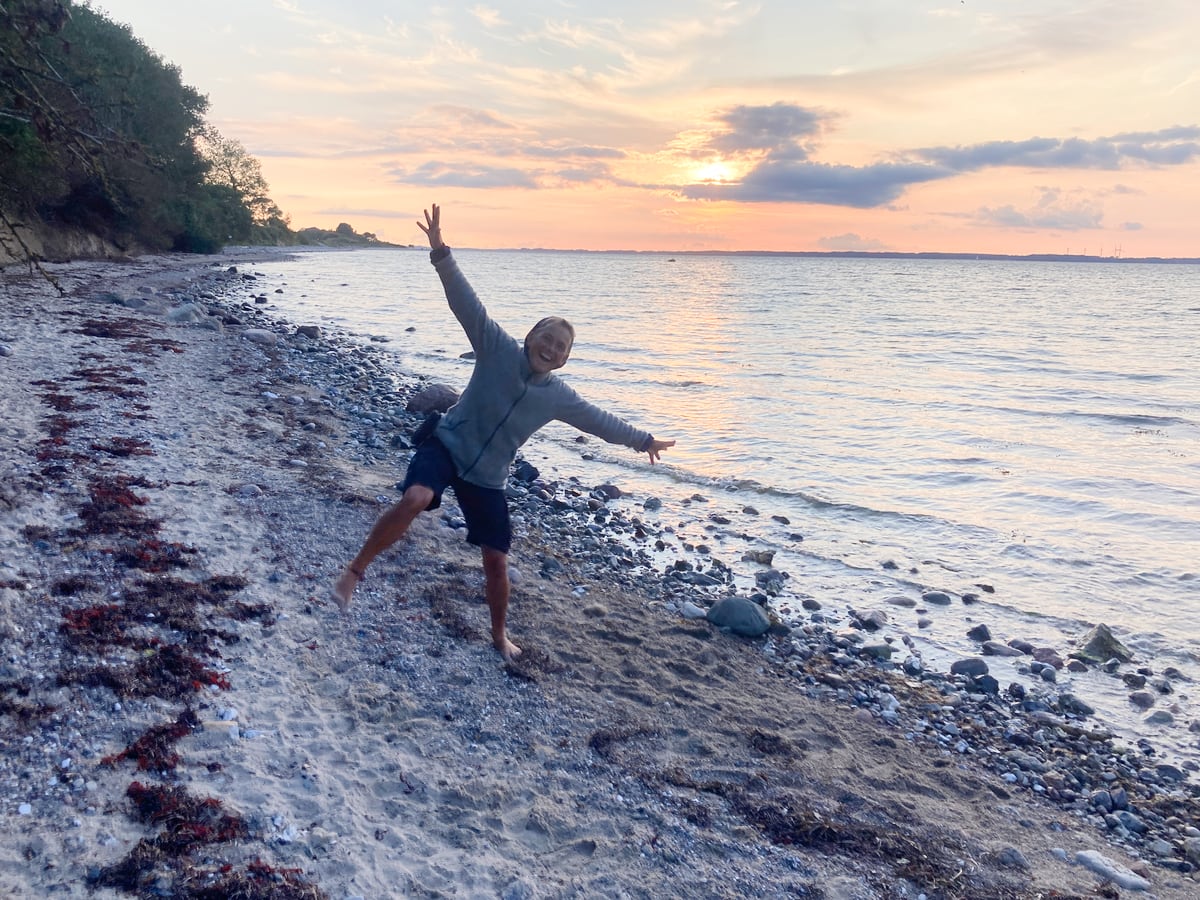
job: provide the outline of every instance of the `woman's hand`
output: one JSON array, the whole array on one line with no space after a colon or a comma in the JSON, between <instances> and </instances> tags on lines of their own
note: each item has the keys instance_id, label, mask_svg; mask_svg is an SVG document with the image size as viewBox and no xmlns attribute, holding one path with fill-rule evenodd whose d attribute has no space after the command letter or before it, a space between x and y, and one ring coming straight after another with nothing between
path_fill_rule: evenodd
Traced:
<instances>
[{"instance_id":1,"label":"woman's hand","mask_svg":"<svg viewBox=\"0 0 1200 900\"><path fill-rule=\"evenodd\" d=\"M676 445L676 440L662 440L654 439L646 450L649 455L651 465L659 460L662 451Z\"/></svg>"},{"instance_id":2,"label":"woman's hand","mask_svg":"<svg viewBox=\"0 0 1200 900\"><path fill-rule=\"evenodd\" d=\"M440 207L436 204L432 204L432 215L429 210L424 210L425 220L425 224L417 222L419 228L427 235L430 244L431 250L436 250L445 245L441 235L440 226Z\"/></svg>"}]
</instances>

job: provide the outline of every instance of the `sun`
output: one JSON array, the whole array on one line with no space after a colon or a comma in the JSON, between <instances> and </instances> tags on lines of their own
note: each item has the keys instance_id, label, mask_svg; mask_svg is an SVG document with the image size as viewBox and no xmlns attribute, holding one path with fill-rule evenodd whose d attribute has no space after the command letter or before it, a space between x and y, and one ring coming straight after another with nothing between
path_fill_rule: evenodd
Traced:
<instances>
[{"instance_id":1,"label":"sun","mask_svg":"<svg viewBox=\"0 0 1200 900\"><path fill-rule=\"evenodd\" d=\"M691 176L694 183L722 183L734 181L737 177L737 173L733 166L718 157L701 163L692 169Z\"/></svg>"}]
</instances>

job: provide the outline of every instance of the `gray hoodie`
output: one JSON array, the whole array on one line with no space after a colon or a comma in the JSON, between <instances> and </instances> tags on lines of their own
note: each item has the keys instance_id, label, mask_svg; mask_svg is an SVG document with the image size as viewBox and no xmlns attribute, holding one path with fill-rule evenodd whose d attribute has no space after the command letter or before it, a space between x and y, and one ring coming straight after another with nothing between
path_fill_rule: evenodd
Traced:
<instances>
[{"instance_id":1,"label":"gray hoodie","mask_svg":"<svg viewBox=\"0 0 1200 900\"><path fill-rule=\"evenodd\" d=\"M586 401L553 373L537 374L531 368L522 345L491 319L447 247L444 253L435 250L430 255L443 284L449 306L461 324L476 354L475 368L458 402L448 410L438 426L437 436L451 454L460 477L481 487L503 489L518 449L538 429L555 419L607 441L644 452L652 444L653 436Z\"/></svg>"}]
</instances>

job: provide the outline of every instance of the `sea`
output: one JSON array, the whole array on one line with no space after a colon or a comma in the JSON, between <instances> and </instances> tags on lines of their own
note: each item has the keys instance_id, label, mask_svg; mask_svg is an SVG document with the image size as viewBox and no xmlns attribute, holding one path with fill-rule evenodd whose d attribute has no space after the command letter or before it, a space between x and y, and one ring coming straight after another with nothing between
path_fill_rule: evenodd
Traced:
<instances>
[{"instance_id":1,"label":"sea","mask_svg":"<svg viewBox=\"0 0 1200 900\"><path fill-rule=\"evenodd\" d=\"M619 485L629 512L674 535L663 564L691 552L702 567L717 559L733 568L737 587L751 590L763 565L743 558L749 549L774 551L773 566L789 575L774 603L784 619L803 621L802 602L815 599L831 615L883 608L891 633L908 634L927 665L945 671L953 660L981 652L967 632L984 623L996 640L1020 639L1067 653L1096 624L1106 624L1135 656L1123 672L1144 668L1170 685L1149 711L1134 704L1121 678L1098 670L1059 673L1059 686L1093 705L1099 722L1131 740L1143 737L1167 757L1200 762L1200 684L1200 265L1167 263L483 250L455 249L456 259L493 317L519 339L545 314L565 316L577 326L576 348L561 375L587 399L675 444L653 467L646 457L552 424L533 438L522 454L548 477ZM384 348L400 377L413 372L462 389L470 375L469 344L446 306L439 279L421 248L299 252L289 259L254 265L274 313L294 324L314 324ZM887 601L946 591L956 602L919 612ZM1030 681L1011 660L987 657L999 681ZM642 509L647 496L663 501L658 511Z\"/></svg>"}]
</instances>

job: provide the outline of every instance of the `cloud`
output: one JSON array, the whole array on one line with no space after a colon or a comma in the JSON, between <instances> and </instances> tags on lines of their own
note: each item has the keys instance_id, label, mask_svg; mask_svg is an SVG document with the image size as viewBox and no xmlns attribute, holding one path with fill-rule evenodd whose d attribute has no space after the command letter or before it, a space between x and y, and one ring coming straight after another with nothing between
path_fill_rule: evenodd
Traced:
<instances>
[{"instance_id":1,"label":"cloud","mask_svg":"<svg viewBox=\"0 0 1200 900\"><path fill-rule=\"evenodd\" d=\"M559 170L554 174L559 178L567 182L578 183L613 182L613 178L608 166L602 163L595 163L588 166L580 166Z\"/></svg>"},{"instance_id":2,"label":"cloud","mask_svg":"<svg viewBox=\"0 0 1200 900\"><path fill-rule=\"evenodd\" d=\"M1103 209L1088 199L1064 199L1060 191L1053 188L1046 188L1035 206L1026 210L1020 210L1011 205L993 208L985 207L978 211L976 218L979 224L1026 229L1047 229L1061 231L1078 231L1102 227Z\"/></svg>"},{"instance_id":3,"label":"cloud","mask_svg":"<svg viewBox=\"0 0 1200 900\"><path fill-rule=\"evenodd\" d=\"M452 166L435 162L429 162L411 170L395 168L387 172L393 181L404 184L443 187L488 188L506 188L515 187L533 189L538 186L533 174L514 168L493 167L469 164L457 164Z\"/></svg>"},{"instance_id":4,"label":"cloud","mask_svg":"<svg viewBox=\"0 0 1200 900\"><path fill-rule=\"evenodd\" d=\"M484 110L447 104L440 104L432 108L434 112L449 120L468 128L478 128L508 130L512 130L515 126L498 118L494 115Z\"/></svg>"},{"instance_id":5,"label":"cloud","mask_svg":"<svg viewBox=\"0 0 1200 900\"><path fill-rule=\"evenodd\" d=\"M477 5L469 11L485 28L495 28L508 24L503 18L499 10L481 5Z\"/></svg>"},{"instance_id":6,"label":"cloud","mask_svg":"<svg viewBox=\"0 0 1200 900\"><path fill-rule=\"evenodd\" d=\"M766 151L795 158L807 158L809 152L799 141L820 134L822 117L819 113L796 105L778 102L769 106L738 106L726 112L720 119L729 130L713 134L709 141L710 149L725 154L736 154L751 151Z\"/></svg>"},{"instance_id":7,"label":"cloud","mask_svg":"<svg viewBox=\"0 0 1200 900\"><path fill-rule=\"evenodd\" d=\"M1156 165L1182 165L1200 157L1200 127L1181 126L1154 132L1133 133L1089 140L1079 139L1034 138L1022 141L996 141L965 147L924 148L913 151L914 156L958 172L967 172L1000 166L1038 168L1102 169L1116 170L1132 162Z\"/></svg>"},{"instance_id":8,"label":"cloud","mask_svg":"<svg viewBox=\"0 0 1200 900\"><path fill-rule=\"evenodd\" d=\"M680 190L687 198L747 202L796 202L867 208L885 205L895 200L911 185L945 178L951 173L934 166L915 164L879 164L862 167L784 160L769 160L759 165L738 183L722 184L707 183L687 185Z\"/></svg>"},{"instance_id":9,"label":"cloud","mask_svg":"<svg viewBox=\"0 0 1200 900\"><path fill-rule=\"evenodd\" d=\"M559 147L547 145L527 145L519 148L524 154L533 157L551 158L624 159L627 154L623 151L614 148L583 146L569 146Z\"/></svg>"},{"instance_id":10,"label":"cloud","mask_svg":"<svg viewBox=\"0 0 1200 900\"><path fill-rule=\"evenodd\" d=\"M966 146L921 148L897 155L896 160L857 166L813 161L817 143L830 117L827 113L780 101L770 105L739 105L726 110L717 118L721 126L691 146L691 156L715 154L751 165L739 182L696 182L677 189L688 199L821 204L871 209L893 203L911 186L990 168L1073 169L1115 170L1132 166L1174 166L1200 159L1200 126L1177 126L1152 132L1129 133L1094 139L1037 137L1019 141L995 141ZM1071 230L1097 226L1102 214L1094 205L1061 205L1044 201L1034 210L1023 212L1010 205L982 210L979 218L993 224L1005 223L1019 227L1047 227Z\"/></svg>"}]
</instances>

